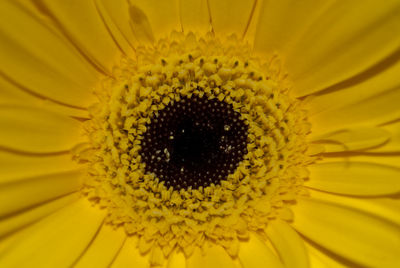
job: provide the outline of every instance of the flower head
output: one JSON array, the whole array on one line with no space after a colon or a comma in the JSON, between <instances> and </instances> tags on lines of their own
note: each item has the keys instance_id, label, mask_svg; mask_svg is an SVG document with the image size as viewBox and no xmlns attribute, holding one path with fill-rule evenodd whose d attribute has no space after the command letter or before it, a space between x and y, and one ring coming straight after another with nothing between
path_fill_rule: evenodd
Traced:
<instances>
[{"instance_id":1,"label":"flower head","mask_svg":"<svg viewBox=\"0 0 400 268\"><path fill-rule=\"evenodd\" d=\"M394 32L400 28L400 2L388 1L379 5L373 1L362 2L307 1L300 3L288 1L111 1L107 0L64 2L42 1L1 2L1 62L0 151L0 266L163 267L318 267L345 266L394 267L399 265L398 251L400 247L399 204L400 147L398 143L400 90L398 81L400 38Z\"/></svg>"}]
</instances>

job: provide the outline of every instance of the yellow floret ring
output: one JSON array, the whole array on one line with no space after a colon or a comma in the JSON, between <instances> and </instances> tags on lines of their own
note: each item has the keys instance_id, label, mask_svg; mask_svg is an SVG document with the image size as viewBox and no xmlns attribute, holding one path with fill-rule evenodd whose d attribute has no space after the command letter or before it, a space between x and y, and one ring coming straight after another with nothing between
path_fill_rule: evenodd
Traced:
<instances>
[{"instance_id":1,"label":"yellow floret ring","mask_svg":"<svg viewBox=\"0 0 400 268\"><path fill-rule=\"evenodd\" d=\"M98 93L101 105L92 108L92 120L86 125L92 142L93 153L89 160L92 171L83 191L93 200L108 208L109 214L108 221L116 226L123 225L128 233L139 237L139 248L141 253L152 252L153 261L160 252L167 257L175 247L190 257L195 247L202 247L207 242L221 244L232 257L237 255L239 239L248 239L248 232L265 228L270 219L278 217L285 220L291 220L290 204L298 192L303 181L305 165L312 161L305 153L307 146L304 138L310 129L305 114L298 102L287 95L287 87L282 76L276 73L269 73L264 64L248 54L246 45L239 46L234 38L224 42L225 46L212 46L218 41L211 37L205 37L194 42L191 34L177 37L174 42L162 40L153 48L139 48L136 60L124 59L123 64L116 71L117 79L108 81ZM203 161L197 156L196 161L203 163L200 169L190 158L194 149L216 161ZM205 146L190 147L194 140L201 142L206 138ZM221 153L238 160L223 159ZM192 134L182 134L188 127ZM182 123L185 117L191 122ZM189 112L193 107L197 112Z\"/></svg>"}]
</instances>

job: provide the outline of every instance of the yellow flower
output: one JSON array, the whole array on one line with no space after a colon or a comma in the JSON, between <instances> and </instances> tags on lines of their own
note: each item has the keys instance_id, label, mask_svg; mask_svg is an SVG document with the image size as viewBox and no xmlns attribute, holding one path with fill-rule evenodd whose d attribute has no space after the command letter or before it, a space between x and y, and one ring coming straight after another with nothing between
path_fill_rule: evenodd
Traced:
<instances>
[{"instance_id":1,"label":"yellow flower","mask_svg":"<svg viewBox=\"0 0 400 268\"><path fill-rule=\"evenodd\" d=\"M400 82L400 2L396 0L383 1L266 1L190 0L186 1L126 0L60 1L0 1L0 235L0 267L301 267L399 267L400 229Z\"/></svg>"}]
</instances>

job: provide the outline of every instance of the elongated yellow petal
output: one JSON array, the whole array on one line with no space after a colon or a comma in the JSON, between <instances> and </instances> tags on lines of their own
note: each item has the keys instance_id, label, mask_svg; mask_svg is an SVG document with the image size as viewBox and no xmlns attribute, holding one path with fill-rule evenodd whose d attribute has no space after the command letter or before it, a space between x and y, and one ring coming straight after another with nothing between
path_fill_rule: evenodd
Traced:
<instances>
[{"instance_id":1,"label":"elongated yellow petal","mask_svg":"<svg viewBox=\"0 0 400 268\"><path fill-rule=\"evenodd\" d=\"M309 189L311 197L315 198L319 200L327 202L337 204L335 205L343 206L362 211L365 213L381 218L394 223L400 226L400 197L386 197L364 198L360 198L340 195Z\"/></svg>"},{"instance_id":2,"label":"elongated yellow petal","mask_svg":"<svg viewBox=\"0 0 400 268\"><path fill-rule=\"evenodd\" d=\"M8 104L15 105L26 105L33 106L44 109L64 114L70 116L80 117L85 119L89 117L87 110L63 105L48 99L45 99L33 94L26 90L22 87L5 79L5 77L0 77L0 105Z\"/></svg>"},{"instance_id":3,"label":"elongated yellow petal","mask_svg":"<svg viewBox=\"0 0 400 268\"><path fill-rule=\"evenodd\" d=\"M221 35L225 35L236 34L239 38L243 36L247 28L252 15L253 9L256 2L255 0L247 1L236 0L232 1L226 0L212 0L208 1L209 5L213 28L216 34Z\"/></svg>"},{"instance_id":4,"label":"elongated yellow petal","mask_svg":"<svg viewBox=\"0 0 400 268\"><path fill-rule=\"evenodd\" d=\"M277 219L278 220L272 220L268 225L266 232L273 245L276 249L285 267L289 267L308 268L309 264L308 255L305 248L304 243L297 233L293 229L289 224L281 220Z\"/></svg>"},{"instance_id":5,"label":"elongated yellow petal","mask_svg":"<svg viewBox=\"0 0 400 268\"><path fill-rule=\"evenodd\" d=\"M59 172L63 172L76 169L78 168L78 164L72 160L72 156L69 154L65 154L45 156L19 154L0 150L0 184L18 181L31 178L37 176L51 174Z\"/></svg>"},{"instance_id":6,"label":"elongated yellow petal","mask_svg":"<svg viewBox=\"0 0 400 268\"><path fill-rule=\"evenodd\" d=\"M365 266L380 267L396 267L400 265L400 261L398 258L398 250L400 247L400 232L398 226L369 214L360 211L311 198L298 198L296 205L292 207L295 217L293 224L294 227L305 236L320 245L343 257Z\"/></svg>"},{"instance_id":7,"label":"elongated yellow petal","mask_svg":"<svg viewBox=\"0 0 400 268\"><path fill-rule=\"evenodd\" d=\"M104 219L105 211L97 208L93 208L89 201L84 198L64 208L33 225L12 236L7 240L3 241L0 247L0 267L70 267L73 263L82 253L91 241L101 225Z\"/></svg>"},{"instance_id":8,"label":"elongated yellow petal","mask_svg":"<svg viewBox=\"0 0 400 268\"><path fill-rule=\"evenodd\" d=\"M115 24L118 30L120 31L127 42L133 49L137 43L137 40L132 30L130 23L129 5L128 1L124 0L99 0L103 4L105 9L109 15L111 19Z\"/></svg>"},{"instance_id":9,"label":"elongated yellow petal","mask_svg":"<svg viewBox=\"0 0 400 268\"><path fill-rule=\"evenodd\" d=\"M400 27L400 3L396 0L389 0L378 6L374 0L357 0L353 1L336 1L321 15L293 45L293 49L286 54L286 62L288 70L295 84L294 95L303 96L326 88L347 79L368 69L387 57L397 50L400 40L400 36L392 33L397 32Z\"/></svg>"},{"instance_id":10,"label":"elongated yellow petal","mask_svg":"<svg viewBox=\"0 0 400 268\"><path fill-rule=\"evenodd\" d=\"M0 134L0 146L13 149L29 152L37 152L42 153L66 151L70 149L76 144L83 140L80 133L81 129L80 123L76 120L59 114L31 107L16 106L8 105L0 105L0 124L2 127Z\"/></svg>"},{"instance_id":11,"label":"elongated yellow petal","mask_svg":"<svg viewBox=\"0 0 400 268\"><path fill-rule=\"evenodd\" d=\"M113 260L116 255L119 251L123 245L126 238L125 230L121 227L116 230L116 227L113 227L107 224L103 224L100 230L81 258L75 263L74 267L80 268L93 267L109 267Z\"/></svg>"},{"instance_id":12,"label":"elongated yellow petal","mask_svg":"<svg viewBox=\"0 0 400 268\"><path fill-rule=\"evenodd\" d=\"M194 32L205 33L211 30L211 21L208 4L206 0L180 0L179 11L180 9L180 16L183 32L187 33L191 31Z\"/></svg>"},{"instance_id":13,"label":"elongated yellow petal","mask_svg":"<svg viewBox=\"0 0 400 268\"><path fill-rule=\"evenodd\" d=\"M313 138L313 140L320 144L322 143L325 149L325 152L335 152L352 151L363 150L375 147L383 144L390 139L390 134L382 128L378 127L371 127L369 128L365 128L347 129L342 131L336 132L331 133Z\"/></svg>"},{"instance_id":14,"label":"elongated yellow petal","mask_svg":"<svg viewBox=\"0 0 400 268\"><path fill-rule=\"evenodd\" d=\"M95 0L96 8L99 13L101 18L110 34L117 45L126 56L133 58L135 53L133 48L127 37L120 28L112 16L112 14L108 8L105 5L103 0ZM113 6L118 5L117 1L113 1ZM119 17L123 16L122 12ZM126 23L127 27L128 25L127 21ZM127 13L127 9L126 11L125 13Z\"/></svg>"},{"instance_id":15,"label":"elongated yellow petal","mask_svg":"<svg viewBox=\"0 0 400 268\"><path fill-rule=\"evenodd\" d=\"M120 51L118 47L110 35L96 8L94 1L85 1L75 0L67 2L60 0L41 0L41 5L44 10L49 13L54 20L56 24L67 37L86 57L100 69L110 75L112 68L117 62Z\"/></svg>"},{"instance_id":16,"label":"elongated yellow petal","mask_svg":"<svg viewBox=\"0 0 400 268\"><path fill-rule=\"evenodd\" d=\"M144 13L148 20L155 38L156 39L162 38L168 36L173 30L177 31L181 31L181 24L179 18L179 1L177 0L157 1L159 0L130 0L131 6L134 6L139 9ZM132 16L132 20L136 19Z\"/></svg>"},{"instance_id":17,"label":"elongated yellow petal","mask_svg":"<svg viewBox=\"0 0 400 268\"><path fill-rule=\"evenodd\" d=\"M87 107L94 99L91 89L98 78L98 74L79 54L73 47L67 44L64 40L20 8L14 2L6 1L1 1L0 6L0 23L1 27L0 38L0 60L2 63L1 70L6 77L28 91L34 94L60 102L75 106Z\"/></svg>"},{"instance_id":18,"label":"elongated yellow petal","mask_svg":"<svg viewBox=\"0 0 400 268\"><path fill-rule=\"evenodd\" d=\"M375 126L387 122L400 118L400 110L398 104L400 101L400 88L396 88L372 97L347 106L332 110L329 110L310 116L309 119L313 127L313 135L321 135L332 131L337 131L348 128L365 127Z\"/></svg>"},{"instance_id":19,"label":"elongated yellow petal","mask_svg":"<svg viewBox=\"0 0 400 268\"><path fill-rule=\"evenodd\" d=\"M149 256L147 255L141 255L137 247L137 238L135 237L128 237L118 255L114 261L111 266L113 268L123 268L130 267L141 268L145 268L149 267Z\"/></svg>"},{"instance_id":20,"label":"elongated yellow petal","mask_svg":"<svg viewBox=\"0 0 400 268\"><path fill-rule=\"evenodd\" d=\"M7 215L30 207L70 193L75 191L80 188L81 179L85 172L80 170L75 170L67 172L52 174L28 179L23 181L1 185L0 186L0 216Z\"/></svg>"},{"instance_id":21,"label":"elongated yellow petal","mask_svg":"<svg viewBox=\"0 0 400 268\"><path fill-rule=\"evenodd\" d=\"M18 101L24 102L30 104L35 101L42 100L37 96L35 96L26 91L21 87L14 83L9 80L5 80L7 79L3 76L0 76L0 98L1 102L3 102L10 101L8 102L16 101L20 100Z\"/></svg>"},{"instance_id":22,"label":"elongated yellow petal","mask_svg":"<svg viewBox=\"0 0 400 268\"><path fill-rule=\"evenodd\" d=\"M306 186L317 189L335 193L344 194L364 196L375 196L393 194L400 192L400 169L388 166L381 165L364 162L331 162L327 163L318 163L309 167L310 174L310 180L305 183Z\"/></svg>"},{"instance_id":23,"label":"elongated yellow petal","mask_svg":"<svg viewBox=\"0 0 400 268\"><path fill-rule=\"evenodd\" d=\"M380 64L377 68L377 73L366 74L367 77L360 77L351 82L344 83L336 89L324 94L320 94L309 98L307 102L307 106L310 114L310 119L313 123L313 131L317 134L323 134L324 131L337 130L343 127L358 125L375 125L395 119L399 116L396 102L400 102L400 97L395 91L399 92L400 83L397 77L400 70L400 65L399 56L394 56ZM323 121L329 118L333 118L329 125ZM342 113L348 113L346 118Z\"/></svg>"},{"instance_id":24,"label":"elongated yellow petal","mask_svg":"<svg viewBox=\"0 0 400 268\"><path fill-rule=\"evenodd\" d=\"M148 18L147 14L141 9L135 5L131 4L129 6L129 25L138 44L142 44L144 43L149 44L154 42L155 40L154 33Z\"/></svg>"},{"instance_id":25,"label":"elongated yellow petal","mask_svg":"<svg viewBox=\"0 0 400 268\"><path fill-rule=\"evenodd\" d=\"M254 44L256 33L258 29L258 24L263 6L264 1L258 1L258 0L254 2L254 4L253 8L251 12L251 16L249 22L247 26L244 34L243 39L254 47ZM256 51L254 52L259 52L257 51Z\"/></svg>"},{"instance_id":26,"label":"elongated yellow petal","mask_svg":"<svg viewBox=\"0 0 400 268\"><path fill-rule=\"evenodd\" d=\"M241 242L238 256L243 268L261 267L282 268L284 267L277 256L273 253L265 243L255 234L251 235L249 240L245 242Z\"/></svg>"},{"instance_id":27,"label":"elongated yellow petal","mask_svg":"<svg viewBox=\"0 0 400 268\"><path fill-rule=\"evenodd\" d=\"M378 95L400 87L400 82L397 78L400 71L400 53L396 53L396 54L381 62L368 71L347 81L345 81L327 90L311 96L306 100L309 115L314 115L323 112L342 109L340 108L357 104L370 98L373 98Z\"/></svg>"},{"instance_id":28,"label":"elongated yellow petal","mask_svg":"<svg viewBox=\"0 0 400 268\"><path fill-rule=\"evenodd\" d=\"M335 162L339 161L348 162L364 162L376 164L381 165L392 166L390 167L400 168L400 155L397 153L374 153L362 152L360 153L352 153L348 154L344 153L334 154L333 155L329 154L325 155L322 161L323 163L328 162Z\"/></svg>"},{"instance_id":29,"label":"elongated yellow petal","mask_svg":"<svg viewBox=\"0 0 400 268\"><path fill-rule=\"evenodd\" d=\"M397 121L383 126L379 127L384 130L388 133L389 133L390 137L389 141L384 144L385 145L381 146L368 150L369 152L380 153L400 153L400 120ZM400 155L397 156L400 157Z\"/></svg>"},{"instance_id":30,"label":"elongated yellow petal","mask_svg":"<svg viewBox=\"0 0 400 268\"><path fill-rule=\"evenodd\" d=\"M205 246L204 252L202 252L198 249L195 249L194 253L187 259L186 264L187 268L202 268L206 267L215 268L225 267L230 268L237 268L241 267L228 255L228 253L220 246L215 245Z\"/></svg>"},{"instance_id":31,"label":"elongated yellow petal","mask_svg":"<svg viewBox=\"0 0 400 268\"><path fill-rule=\"evenodd\" d=\"M260 12L255 34L254 47L256 51L265 55L269 55L277 51L284 57L293 47L293 44L312 26L327 9L333 1L329 0L312 0L302 1L282 0L280 1L262 1Z\"/></svg>"},{"instance_id":32,"label":"elongated yellow petal","mask_svg":"<svg viewBox=\"0 0 400 268\"><path fill-rule=\"evenodd\" d=\"M55 200L52 200L39 206L33 208L18 214L5 218L0 221L0 237L16 231L38 221L60 209L74 202L79 198L79 194L74 193L62 197Z\"/></svg>"},{"instance_id":33,"label":"elongated yellow petal","mask_svg":"<svg viewBox=\"0 0 400 268\"><path fill-rule=\"evenodd\" d=\"M310 267L313 268L320 268L324 267L329 268L347 268L355 265L352 264L347 263L349 262L342 263L336 258L332 256L327 255L324 249L320 249L316 248L309 243L305 242L306 247L308 254L309 252L310 263ZM339 260L342 261L343 262L343 258Z\"/></svg>"}]
</instances>

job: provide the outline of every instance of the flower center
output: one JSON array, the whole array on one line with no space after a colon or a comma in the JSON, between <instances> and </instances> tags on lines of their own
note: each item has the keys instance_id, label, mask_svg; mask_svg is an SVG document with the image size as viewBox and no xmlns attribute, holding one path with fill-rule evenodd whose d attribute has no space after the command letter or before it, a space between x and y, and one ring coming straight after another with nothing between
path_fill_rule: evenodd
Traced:
<instances>
[{"instance_id":1,"label":"flower center","mask_svg":"<svg viewBox=\"0 0 400 268\"><path fill-rule=\"evenodd\" d=\"M146 171L154 173L168 188L172 186L176 190L191 188L206 187L213 183L216 185L234 171L247 152L247 125L240 118L240 114L234 111L232 105L217 99L210 99L193 95L191 98L182 97L180 101L168 105L157 113L146 126L146 131L143 135L140 154L146 164Z\"/></svg>"},{"instance_id":2,"label":"flower center","mask_svg":"<svg viewBox=\"0 0 400 268\"><path fill-rule=\"evenodd\" d=\"M290 206L297 195L303 192L302 183L307 174L306 166L314 160L305 153L308 147L305 138L310 128L300 102L289 96L285 76L275 58L263 61L253 55L247 45L234 38L219 40L211 34L198 39L192 34L187 35L175 33L169 38L162 39L150 47L137 47L134 59L123 59L120 66L115 68L114 77L105 81L103 87L96 92L100 101L90 109L92 119L87 122L86 130L90 139L90 149L77 151L81 161L87 160L90 167L88 177L82 190L90 199L107 208L109 213L108 221L116 226L123 225L127 233L139 237L138 247L141 253L152 252L152 260L161 255L167 257L173 249L182 250L187 256L191 255L195 247L203 247L206 241L222 245L233 257L237 254L239 239L247 239L249 231L258 232L266 228L269 221L278 218L285 220L292 220Z\"/></svg>"}]
</instances>

